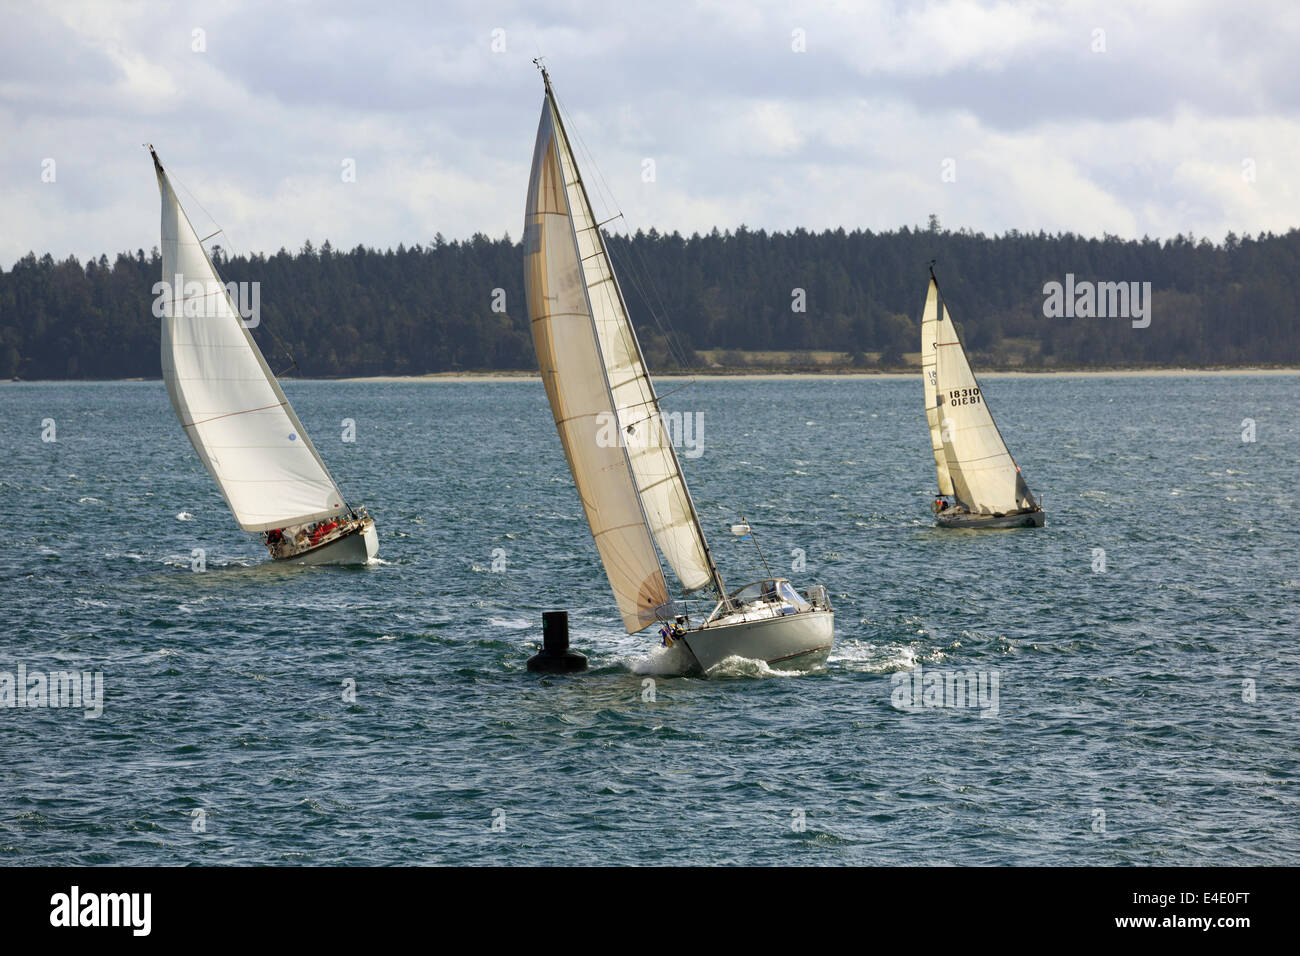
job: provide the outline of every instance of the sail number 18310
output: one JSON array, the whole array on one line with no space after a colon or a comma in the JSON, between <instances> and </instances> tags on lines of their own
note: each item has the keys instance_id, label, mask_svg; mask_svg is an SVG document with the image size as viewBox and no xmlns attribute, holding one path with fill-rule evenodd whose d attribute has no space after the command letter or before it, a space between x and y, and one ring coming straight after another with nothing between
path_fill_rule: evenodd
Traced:
<instances>
[{"instance_id":1,"label":"sail number 18310","mask_svg":"<svg viewBox=\"0 0 1300 956\"><path fill-rule=\"evenodd\" d=\"M952 390L949 394L950 402L950 406L962 406L978 404L982 401L979 388L975 387L973 388Z\"/></svg>"}]
</instances>

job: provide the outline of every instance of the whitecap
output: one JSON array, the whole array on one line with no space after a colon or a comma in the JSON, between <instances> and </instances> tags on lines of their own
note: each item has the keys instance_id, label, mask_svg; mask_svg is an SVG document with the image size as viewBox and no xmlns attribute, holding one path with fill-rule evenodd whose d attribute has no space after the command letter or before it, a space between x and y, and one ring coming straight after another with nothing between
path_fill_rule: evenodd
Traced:
<instances>
[{"instance_id":1,"label":"whitecap","mask_svg":"<svg viewBox=\"0 0 1300 956\"><path fill-rule=\"evenodd\" d=\"M683 644L678 643L671 647L657 646L652 648L648 654L635 657L628 661L627 665L634 674L643 674L672 676L686 674L695 667L694 657Z\"/></svg>"},{"instance_id":2,"label":"whitecap","mask_svg":"<svg viewBox=\"0 0 1300 956\"><path fill-rule=\"evenodd\" d=\"M506 619L493 617L488 620L489 625L515 630L519 630L529 628L534 626L534 622L529 619Z\"/></svg>"},{"instance_id":3,"label":"whitecap","mask_svg":"<svg viewBox=\"0 0 1300 956\"><path fill-rule=\"evenodd\" d=\"M708 675L711 678L739 677L752 678L790 677L802 676L810 672L799 670L781 670L773 668L764 660L744 658L733 654L721 661L709 670Z\"/></svg>"}]
</instances>

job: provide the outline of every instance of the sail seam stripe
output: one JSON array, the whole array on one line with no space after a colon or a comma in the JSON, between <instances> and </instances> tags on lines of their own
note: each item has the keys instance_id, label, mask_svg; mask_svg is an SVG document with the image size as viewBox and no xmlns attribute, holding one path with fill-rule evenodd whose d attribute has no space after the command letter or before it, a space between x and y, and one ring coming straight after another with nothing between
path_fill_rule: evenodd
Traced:
<instances>
[{"instance_id":1,"label":"sail seam stripe","mask_svg":"<svg viewBox=\"0 0 1300 956\"><path fill-rule=\"evenodd\" d=\"M555 418L556 425L572 423L582 419L597 419L606 412L591 412L560 418Z\"/></svg>"},{"instance_id":2,"label":"sail seam stripe","mask_svg":"<svg viewBox=\"0 0 1300 956\"><path fill-rule=\"evenodd\" d=\"M599 532L593 532L593 537L596 538L604 536L613 532L629 528L644 528L642 524L633 522L621 525L613 526L608 527Z\"/></svg>"},{"instance_id":3,"label":"sail seam stripe","mask_svg":"<svg viewBox=\"0 0 1300 956\"><path fill-rule=\"evenodd\" d=\"M1009 458L1009 454L1002 452L976 458L971 458L967 459L959 458L953 459L959 464L972 464L976 462L989 460L1002 457L1005 455Z\"/></svg>"},{"instance_id":4,"label":"sail seam stripe","mask_svg":"<svg viewBox=\"0 0 1300 956\"><path fill-rule=\"evenodd\" d=\"M579 317L586 318L585 313L575 312L563 312L559 313L548 313L532 319L532 324L542 321L560 317Z\"/></svg>"},{"instance_id":5,"label":"sail seam stripe","mask_svg":"<svg viewBox=\"0 0 1300 956\"><path fill-rule=\"evenodd\" d=\"M640 489L644 493L673 480L674 476L669 475ZM689 522L685 521L676 521L669 525L665 525L665 527L685 527L689 526Z\"/></svg>"},{"instance_id":6,"label":"sail seam stripe","mask_svg":"<svg viewBox=\"0 0 1300 956\"><path fill-rule=\"evenodd\" d=\"M274 408L282 406L287 404L287 402L280 402L274 404L252 409L228 413L182 425L185 429L220 419Z\"/></svg>"}]
</instances>

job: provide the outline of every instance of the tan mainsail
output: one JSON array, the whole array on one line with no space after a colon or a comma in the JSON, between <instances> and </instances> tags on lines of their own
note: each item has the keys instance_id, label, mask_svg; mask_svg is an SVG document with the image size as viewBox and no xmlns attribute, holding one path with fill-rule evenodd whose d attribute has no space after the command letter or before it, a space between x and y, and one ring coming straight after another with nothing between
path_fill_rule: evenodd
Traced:
<instances>
[{"instance_id":1,"label":"tan mainsail","mask_svg":"<svg viewBox=\"0 0 1300 956\"><path fill-rule=\"evenodd\" d=\"M940 438L955 497L971 513L1005 513L1035 507L1035 503L994 422L983 392L974 376L947 309L932 277L929 290L938 299L939 315L936 328L936 395Z\"/></svg>"},{"instance_id":2,"label":"tan mainsail","mask_svg":"<svg viewBox=\"0 0 1300 956\"><path fill-rule=\"evenodd\" d=\"M594 537L628 631L638 631L671 611L666 581L655 552L655 542L687 592L712 585L724 593L696 515L628 314L548 83L536 143L525 218L525 289L539 364L560 437Z\"/></svg>"},{"instance_id":3,"label":"tan mainsail","mask_svg":"<svg viewBox=\"0 0 1300 956\"><path fill-rule=\"evenodd\" d=\"M953 486L946 459L941 434L941 410L938 405L937 390L937 341L939 302L937 283L932 279L929 286L921 324L921 356L926 414L936 468L939 494L950 496L954 493Z\"/></svg>"}]
</instances>

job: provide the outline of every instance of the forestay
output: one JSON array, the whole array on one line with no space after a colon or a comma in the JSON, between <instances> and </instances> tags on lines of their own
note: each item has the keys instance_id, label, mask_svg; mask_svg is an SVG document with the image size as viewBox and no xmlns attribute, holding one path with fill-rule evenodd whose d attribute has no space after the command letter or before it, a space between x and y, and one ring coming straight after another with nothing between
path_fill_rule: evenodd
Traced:
<instances>
[{"instance_id":1,"label":"forestay","mask_svg":"<svg viewBox=\"0 0 1300 956\"><path fill-rule=\"evenodd\" d=\"M173 407L202 462L212 476L238 522L245 531L261 531L309 522L346 512L345 502L229 297L155 154L154 159L161 196L162 279L165 284L161 338L162 374Z\"/></svg>"}]
</instances>

